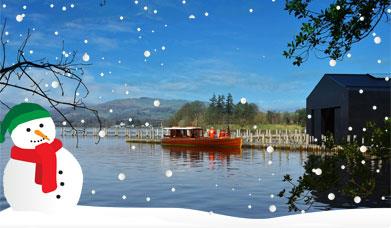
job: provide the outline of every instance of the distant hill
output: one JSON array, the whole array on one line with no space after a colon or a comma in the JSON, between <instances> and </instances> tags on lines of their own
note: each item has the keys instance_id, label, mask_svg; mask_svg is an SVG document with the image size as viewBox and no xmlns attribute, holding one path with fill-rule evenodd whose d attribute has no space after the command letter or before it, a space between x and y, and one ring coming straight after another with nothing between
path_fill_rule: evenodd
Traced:
<instances>
[{"instance_id":1,"label":"distant hill","mask_svg":"<svg viewBox=\"0 0 391 228\"><path fill-rule=\"evenodd\" d=\"M160 123L166 121L180 109L187 101L185 100L173 100L159 99L160 103L160 107L155 107L153 103L155 99L146 97L137 98L119 99L99 104L88 105L91 108L97 110L104 126L111 126L123 122L127 124L127 125L132 124L139 126L147 122L155 126L160 126ZM98 123L92 112L81 109L64 108L66 109L61 109L64 114L76 126L97 126ZM52 113L53 118L58 124L62 122L63 118L57 112L53 110ZM8 109L1 105L0 112L0 121L8 110ZM85 120L85 124L81 124L81 120ZM129 118L133 119L131 123L129 122ZM7 104L12 107L14 104ZM109 112L111 108L113 112Z\"/></svg>"},{"instance_id":2,"label":"distant hill","mask_svg":"<svg viewBox=\"0 0 391 228\"><path fill-rule=\"evenodd\" d=\"M152 102L156 99L144 97L139 98L118 99L95 105L90 105L89 107L98 111L102 122L104 126L111 126L123 122L128 125L133 124L137 126L141 125L147 122L155 126L160 125L160 123L166 121L188 101L182 100L173 100L159 99L160 103L160 107L155 107ZM91 112L80 109L74 110L71 108L61 110L76 126L81 126L81 120L85 120L84 126L97 126L97 120ZM57 113L53 111L53 117L55 121L62 122L63 118ZM132 122L129 122L129 118L132 118Z\"/></svg>"}]
</instances>

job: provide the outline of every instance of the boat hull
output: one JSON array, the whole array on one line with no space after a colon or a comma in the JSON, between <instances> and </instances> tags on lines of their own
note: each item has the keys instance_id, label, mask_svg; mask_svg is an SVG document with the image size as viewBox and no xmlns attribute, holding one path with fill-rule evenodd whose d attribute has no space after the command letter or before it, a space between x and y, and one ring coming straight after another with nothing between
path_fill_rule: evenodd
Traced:
<instances>
[{"instance_id":1,"label":"boat hull","mask_svg":"<svg viewBox=\"0 0 391 228\"><path fill-rule=\"evenodd\" d=\"M203 137L199 137L201 138L163 138L162 141L162 145L167 146L173 146L194 147L202 147L221 148L241 148L242 146L242 138L220 138L214 139Z\"/></svg>"}]
</instances>

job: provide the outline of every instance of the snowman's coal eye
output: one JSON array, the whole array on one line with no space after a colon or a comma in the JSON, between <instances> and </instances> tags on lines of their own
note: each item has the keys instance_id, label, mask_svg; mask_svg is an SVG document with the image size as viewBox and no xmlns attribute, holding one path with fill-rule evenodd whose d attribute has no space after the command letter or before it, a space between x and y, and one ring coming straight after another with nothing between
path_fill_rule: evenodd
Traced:
<instances>
[{"instance_id":1,"label":"snowman's coal eye","mask_svg":"<svg viewBox=\"0 0 391 228\"><path fill-rule=\"evenodd\" d=\"M39 123L39 127L42 128L45 126L41 123L40 125Z\"/></svg>"},{"instance_id":2,"label":"snowman's coal eye","mask_svg":"<svg viewBox=\"0 0 391 228\"><path fill-rule=\"evenodd\" d=\"M29 132L32 130L29 128L27 128L26 131Z\"/></svg>"}]
</instances>

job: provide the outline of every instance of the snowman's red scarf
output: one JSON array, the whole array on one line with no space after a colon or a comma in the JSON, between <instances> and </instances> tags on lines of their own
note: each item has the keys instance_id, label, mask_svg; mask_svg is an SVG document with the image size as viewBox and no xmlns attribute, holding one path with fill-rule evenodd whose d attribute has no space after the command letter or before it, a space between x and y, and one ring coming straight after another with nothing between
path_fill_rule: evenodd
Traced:
<instances>
[{"instance_id":1,"label":"snowman's red scarf","mask_svg":"<svg viewBox=\"0 0 391 228\"><path fill-rule=\"evenodd\" d=\"M34 149L24 149L14 146L12 147L11 152L11 158L17 160L34 163L36 164L35 175L35 180L36 184L42 185L42 190L45 194L56 190L57 186L56 174L57 170L57 165L56 152L62 148L62 143L59 139L55 139L51 144L46 143L39 145Z\"/></svg>"}]
</instances>

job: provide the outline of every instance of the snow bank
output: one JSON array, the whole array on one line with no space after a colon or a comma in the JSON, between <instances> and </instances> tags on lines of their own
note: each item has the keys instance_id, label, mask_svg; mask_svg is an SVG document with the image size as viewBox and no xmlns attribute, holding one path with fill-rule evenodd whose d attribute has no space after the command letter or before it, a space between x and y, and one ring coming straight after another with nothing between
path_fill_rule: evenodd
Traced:
<instances>
[{"instance_id":1,"label":"snow bank","mask_svg":"<svg viewBox=\"0 0 391 228\"><path fill-rule=\"evenodd\" d=\"M355 227L368 227L385 228L391 226L391 209L358 209L327 211L293 215L267 219L248 219L232 217L187 209L165 208L117 208L78 206L70 210L55 213L29 212L20 212L9 209L0 212L0 228L23 227L35 228L44 227L108 227L112 228L123 227L168 227L172 228L179 227L184 228L189 227L193 228L200 227L218 227L227 228L232 227L236 228L241 227L246 228L259 227L276 228L286 227L293 228L298 227L302 228L309 227L323 228L328 227L338 228Z\"/></svg>"}]
</instances>

